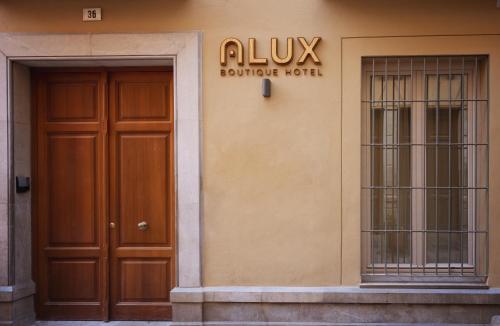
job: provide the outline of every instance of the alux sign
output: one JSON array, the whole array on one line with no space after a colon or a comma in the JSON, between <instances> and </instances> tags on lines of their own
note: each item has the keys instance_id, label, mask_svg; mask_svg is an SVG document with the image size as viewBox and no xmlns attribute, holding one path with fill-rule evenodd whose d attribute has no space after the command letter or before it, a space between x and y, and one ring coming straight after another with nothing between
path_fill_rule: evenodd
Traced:
<instances>
[{"instance_id":1,"label":"alux sign","mask_svg":"<svg viewBox=\"0 0 500 326\"><path fill-rule=\"evenodd\" d=\"M231 37L223 40L220 46L220 64L223 68L220 71L221 76L279 76L281 70L276 68L242 68L245 64L245 57L250 66L268 66L271 61L280 66L288 66L294 64L298 66L304 65L307 61L311 61L316 65L321 65L321 61L315 51L322 37L314 37L311 41L307 41L304 37L297 37L298 44L300 44L301 52L297 59L295 55L294 38L290 37L286 38L286 53L280 53L279 49L278 38L271 38L270 56L266 57L259 57L257 54L257 42L255 38L248 38L248 51L246 51L242 42L238 38ZM306 75L315 77L323 75L319 68L309 68L297 67L284 69L285 76L301 76ZM235 58L238 68L224 68L228 65L229 58Z\"/></svg>"}]
</instances>

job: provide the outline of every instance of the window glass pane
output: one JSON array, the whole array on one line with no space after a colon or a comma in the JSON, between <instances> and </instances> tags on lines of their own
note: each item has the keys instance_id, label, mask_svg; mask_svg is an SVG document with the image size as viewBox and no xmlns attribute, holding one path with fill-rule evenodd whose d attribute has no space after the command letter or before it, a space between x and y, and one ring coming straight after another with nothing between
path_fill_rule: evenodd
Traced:
<instances>
[{"instance_id":1,"label":"window glass pane","mask_svg":"<svg viewBox=\"0 0 500 326\"><path fill-rule=\"evenodd\" d=\"M467 74L446 74L437 76L432 74L427 76L427 90L426 88L427 95L428 107L435 107L437 104L437 100L439 100L439 106L444 107L450 107L457 108L468 103L463 101L467 99ZM439 84L437 81L438 78Z\"/></svg>"},{"instance_id":2,"label":"window glass pane","mask_svg":"<svg viewBox=\"0 0 500 326\"><path fill-rule=\"evenodd\" d=\"M411 138L411 111L405 100L406 89L409 79L404 76L385 76L372 79L377 85L371 85L377 95L381 91L380 99L386 102L379 104L373 103L371 115L371 143L375 145L371 149L372 175L372 199L373 229L384 231L373 233L373 259L375 263L383 263L410 262L410 233L403 231L411 229L411 209L410 205L411 197L411 190L403 187L409 187L411 183L411 158L409 145Z\"/></svg>"},{"instance_id":3,"label":"window glass pane","mask_svg":"<svg viewBox=\"0 0 500 326\"><path fill-rule=\"evenodd\" d=\"M467 152L468 146L463 144L467 128L464 128L463 123L466 119L467 110L458 108L450 108L450 102L447 102L448 106L431 107L426 110L426 183L427 187L426 196L427 200L426 225L428 232L426 238L426 263L462 263L461 253L467 252L467 247L460 235L452 232L467 231L468 218L467 209L468 205L467 178ZM432 81L427 84L432 85Z\"/></svg>"}]
</instances>

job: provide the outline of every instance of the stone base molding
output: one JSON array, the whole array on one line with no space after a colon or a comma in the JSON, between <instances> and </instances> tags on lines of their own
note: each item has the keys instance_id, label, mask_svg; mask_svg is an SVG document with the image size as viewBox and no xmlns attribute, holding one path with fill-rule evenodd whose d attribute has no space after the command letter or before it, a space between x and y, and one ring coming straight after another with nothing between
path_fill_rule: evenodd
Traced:
<instances>
[{"instance_id":1,"label":"stone base molding","mask_svg":"<svg viewBox=\"0 0 500 326\"><path fill-rule=\"evenodd\" d=\"M33 282L15 286L0 286L0 326L8 325L17 326L25 326L32 325L35 318L33 304L33 298L32 296L35 292L35 286Z\"/></svg>"},{"instance_id":2,"label":"stone base molding","mask_svg":"<svg viewBox=\"0 0 500 326\"><path fill-rule=\"evenodd\" d=\"M368 326L366 325L375 326L415 326L415 323L339 323L317 322L202 322L198 323L175 323L171 325L184 326L251 326ZM418 323L418 325L439 326L452 326L456 325L467 326L476 326L495 325L499 324L450 324L449 323L445 324L425 323L427 324Z\"/></svg>"},{"instance_id":3,"label":"stone base molding","mask_svg":"<svg viewBox=\"0 0 500 326\"><path fill-rule=\"evenodd\" d=\"M453 324L486 325L492 323L494 315L500 315L500 289L382 289L350 287L206 287L202 288L177 288L173 290L171 296L174 307L173 326L200 325L316 325L349 325L372 324L378 325L391 324L395 325L414 324Z\"/></svg>"}]
</instances>

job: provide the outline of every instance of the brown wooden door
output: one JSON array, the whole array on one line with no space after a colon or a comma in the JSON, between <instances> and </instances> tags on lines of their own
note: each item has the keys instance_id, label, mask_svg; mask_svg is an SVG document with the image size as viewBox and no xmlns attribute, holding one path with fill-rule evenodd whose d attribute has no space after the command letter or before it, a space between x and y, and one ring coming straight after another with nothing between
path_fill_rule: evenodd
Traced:
<instances>
[{"instance_id":1,"label":"brown wooden door","mask_svg":"<svg viewBox=\"0 0 500 326\"><path fill-rule=\"evenodd\" d=\"M127 69L122 72L91 71L37 72L34 79L34 154L35 158L33 198L35 210L34 237L37 317L41 319L92 320L123 319L157 320L171 319L170 291L175 283L175 259L173 154L173 96L172 75L171 71L141 71ZM146 227L139 228L138 223L145 221Z\"/></svg>"},{"instance_id":2,"label":"brown wooden door","mask_svg":"<svg viewBox=\"0 0 500 326\"><path fill-rule=\"evenodd\" d=\"M106 240L107 226L105 222L106 195L105 184L105 156L106 138L104 125L106 104L105 99L106 75L99 72L77 73L60 73L41 73L35 75L35 96L33 117L35 121L36 165L34 172L34 203L36 218L36 239L35 244L36 258L34 270L37 283L37 303L38 317L42 319L100 319L104 316L106 308Z\"/></svg>"},{"instance_id":3,"label":"brown wooden door","mask_svg":"<svg viewBox=\"0 0 500 326\"><path fill-rule=\"evenodd\" d=\"M172 75L161 72L115 72L110 75L110 208L110 222L116 225L110 232L111 262L111 319L119 319L154 320L171 318L170 291L174 284L174 238L173 157L174 153L173 132L173 93ZM140 229L140 223L144 223L144 228Z\"/></svg>"}]
</instances>

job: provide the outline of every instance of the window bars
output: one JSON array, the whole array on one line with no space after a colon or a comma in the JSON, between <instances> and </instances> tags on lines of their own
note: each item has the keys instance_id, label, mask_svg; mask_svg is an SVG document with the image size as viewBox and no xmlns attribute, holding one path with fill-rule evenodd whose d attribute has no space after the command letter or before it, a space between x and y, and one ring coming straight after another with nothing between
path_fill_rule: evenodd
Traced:
<instances>
[{"instance_id":1,"label":"window bars","mask_svg":"<svg viewBox=\"0 0 500 326\"><path fill-rule=\"evenodd\" d=\"M375 57L363 59L362 118L362 234L363 262L362 281L486 282L488 258L488 165L489 158L488 61L486 56L439 56L435 57Z\"/></svg>"}]
</instances>

